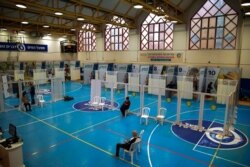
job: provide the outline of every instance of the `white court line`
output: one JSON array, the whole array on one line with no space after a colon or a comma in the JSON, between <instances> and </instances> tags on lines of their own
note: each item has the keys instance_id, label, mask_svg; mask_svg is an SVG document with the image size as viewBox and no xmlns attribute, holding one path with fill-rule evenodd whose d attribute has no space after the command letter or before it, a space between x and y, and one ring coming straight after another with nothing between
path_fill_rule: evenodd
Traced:
<instances>
[{"instance_id":1,"label":"white court line","mask_svg":"<svg viewBox=\"0 0 250 167\"><path fill-rule=\"evenodd\" d=\"M221 156L216 156L217 159L221 159L229 162L232 163L245 167L249 167L250 166L246 165L239 163L235 161L230 160L225 158L219 157ZM213 157L213 155L209 153L204 152L199 150L193 150L193 151L201 153L205 155L207 155Z\"/></svg>"},{"instance_id":2,"label":"white court line","mask_svg":"<svg viewBox=\"0 0 250 167\"><path fill-rule=\"evenodd\" d=\"M65 93L71 93L81 89L83 87L82 84L74 82L73 83L75 84L79 84L82 85L78 88L74 90L72 90L68 92Z\"/></svg>"},{"instance_id":3,"label":"white court line","mask_svg":"<svg viewBox=\"0 0 250 167\"><path fill-rule=\"evenodd\" d=\"M83 131L87 129L92 128L103 123L105 123L109 121L117 118L121 116L117 116L113 117L104 121L100 122L95 124L82 129L76 131L70 134L72 135L79 132Z\"/></svg>"},{"instance_id":4,"label":"white court line","mask_svg":"<svg viewBox=\"0 0 250 167\"><path fill-rule=\"evenodd\" d=\"M72 111L60 114L50 117L42 119L41 118L42 121L54 118L68 114L75 112L77 111L74 111L76 110ZM17 126L18 127L22 127L33 124L41 121L32 121L34 122L29 122L29 123Z\"/></svg>"},{"instance_id":5,"label":"white court line","mask_svg":"<svg viewBox=\"0 0 250 167\"><path fill-rule=\"evenodd\" d=\"M14 106L10 104L5 102L6 105L10 107L15 108Z\"/></svg>"},{"instance_id":6,"label":"white court line","mask_svg":"<svg viewBox=\"0 0 250 167\"><path fill-rule=\"evenodd\" d=\"M78 130L70 134L72 134L72 135L76 133L80 132L87 129L92 128L96 126L106 122L117 118L121 116L117 116L115 117L114 117L104 121L98 123L90 126L83 129ZM135 111L139 109L140 109L140 107L132 110L130 111ZM155 103L157 101L150 103L146 105L145 106Z\"/></svg>"},{"instance_id":7,"label":"white court line","mask_svg":"<svg viewBox=\"0 0 250 167\"><path fill-rule=\"evenodd\" d=\"M205 131L203 135L200 139L196 144L192 150L206 155L213 157L214 155L201 151L196 149L196 148L198 145L198 144L204 136L206 132ZM247 167L247 165L242 164L235 161L230 160L219 156L217 156L215 157L229 162L232 163L242 166ZM218 121L222 121L218 119L215 119L214 119L210 125L209 124L208 130L215 121L216 123L216 120ZM205 147L203 148L208 148L206 147Z\"/></svg>"},{"instance_id":8,"label":"white court line","mask_svg":"<svg viewBox=\"0 0 250 167\"><path fill-rule=\"evenodd\" d=\"M152 130L148 139L147 145L147 149L148 159L150 167L152 167L152 164L150 156L149 146L151 138L154 132L159 125L158 123L155 128Z\"/></svg>"},{"instance_id":9,"label":"white court line","mask_svg":"<svg viewBox=\"0 0 250 167\"><path fill-rule=\"evenodd\" d=\"M250 128L250 125L246 124L236 123L236 125L249 126ZM214 120L217 120L219 122L224 123L224 120L216 119Z\"/></svg>"},{"instance_id":10,"label":"white court line","mask_svg":"<svg viewBox=\"0 0 250 167\"><path fill-rule=\"evenodd\" d=\"M196 150L195 149L200 142L203 138L205 136L206 132L204 132L200 139L198 141L195 145L192 150ZM213 125L214 121L215 120L213 120L207 129L209 130L212 125Z\"/></svg>"}]
</instances>

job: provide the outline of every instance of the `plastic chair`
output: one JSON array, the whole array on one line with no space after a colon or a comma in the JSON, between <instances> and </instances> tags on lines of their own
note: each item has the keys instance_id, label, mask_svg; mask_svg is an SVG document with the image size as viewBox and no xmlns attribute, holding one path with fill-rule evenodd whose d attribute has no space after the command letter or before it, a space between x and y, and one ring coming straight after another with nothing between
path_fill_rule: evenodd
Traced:
<instances>
[{"instance_id":1,"label":"plastic chair","mask_svg":"<svg viewBox=\"0 0 250 167\"><path fill-rule=\"evenodd\" d=\"M148 120L150 111L150 108L148 107L144 107L142 110L142 114L140 120L140 124L143 118L144 120L145 118L146 124L147 125L148 124Z\"/></svg>"},{"instance_id":2,"label":"plastic chair","mask_svg":"<svg viewBox=\"0 0 250 167\"><path fill-rule=\"evenodd\" d=\"M91 105L95 107L98 107L100 102L100 97L96 96L95 96L91 102Z\"/></svg>"},{"instance_id":3,"label":"plastic chair","mask_svg":"<svg viewBox=\"0 0 250 167\"><path fill-rule=\"evenodd\" d=\"M159 113L156 118L157 120L158 121L159 121L162 126L165 118L165 114L167 111L167 109L166 108L162 108L162 106L159 110Z\"/></svg>"},{"instance_id":4,"label":"plastic chair","mask_svg":"<svg viewBox=\"0 0 250 167\"><path fill-rule=\"evenodd\" d=\"M123 160L125 157L125 155L126 153L130 155L131 159L131 163L133 164L133 160L134 154L135 153L137 157L137 149L138 141L137 140L133 143L132 143L129 149L129 150L124 149Z\"/></svg>"},{"instance_id":5,"label":"plastic chair","mask_svg":"<svg viewBox=\"0 0 250 167\"><path fill-rule=\"evenodd\" d=\"M139 134L139 138L137 138L141 140L138 140L138 152L140 152L141 148L141 144L143 133L144 135L144 130L141 130Z\"/></svg>"},{"instance_id":6,"label":"plastic chair","mask_svg":"<svg viewBox=\"0 0 250 167\"><path fill-rule=\"evenodd\" d=\"M43 95L37 95L38 103L39 106L43 107L43 106L45 102L44 97L43 99Z\"/></svg>"},{"instance_id":7,"label":"plastic chair","mask_svg":"<svg viewBox=\"0 0 250 167\"><path fill-rule=\"evenodd\" d=\"M99 105L102 109L102 111L105 105L106 97L101 97Z\"/></svg>"}]
</instances>

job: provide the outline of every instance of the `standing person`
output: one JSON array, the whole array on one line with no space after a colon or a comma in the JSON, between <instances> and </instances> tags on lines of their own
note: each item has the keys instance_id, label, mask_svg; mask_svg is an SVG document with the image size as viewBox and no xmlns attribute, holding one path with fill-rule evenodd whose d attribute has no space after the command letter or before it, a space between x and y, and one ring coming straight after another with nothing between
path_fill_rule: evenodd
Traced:
<instances>
[{"instance_id":1,"label":"standing person","mask_svg":"<svg viewBox=\"0 0 250 167\"><path fill-rule=\"evenodd\" d=\"M120 108L120 110L122 114L123 117L125 117L125 111L129 109L131 103L130 102L129 97L126 97L126 100L125 100Z\"/></svg>"},{"instance_id":2,"label":"standing person","mask_svg":"<svg viewBox=\"0 0 250 167\"><path fill-rule=\"evenodd\" d=\"M23 104L24 104L26 111L31 111L31 105L26 95L26 91L25 93L24 91L21 99Z\"/></svg>"},{"instance_id":3,"label":"standing person","mask_svg":"<svg viewBox=\"0 0 250 167\"><path fill-rule=\"evenodd\" d=\"M65 80L70 80L70 75L69 77L70 73L70 69L68 64L65 64L65 70L64 68L65 74Z\"/></svg>"},{"instance_id":4,"label":"standing person","mask_svg":"<svg viewBox=\"0 0 250 167\"><path fill-rule=\"evenodd\" d=\"M30 84L30 92L31 100L31 104L35 104L35 87L31 81Z\"/></svg>"},{"instance_id":5,"label":"standing person","mask_svg":"<svg viewBox=\"0 0 250 167\"><path fill-rule=\"evenodd\" d=\"M120 148L122 148L128 150L130 149L131 144L133 144L136 140L138 138L137 133L134 129L132 132L132 138L130 138L130 139L125 141L124 143L120 143L116 144L116 152L115 156L118 157L119 157Z\"/></svg>"}]
</instances>

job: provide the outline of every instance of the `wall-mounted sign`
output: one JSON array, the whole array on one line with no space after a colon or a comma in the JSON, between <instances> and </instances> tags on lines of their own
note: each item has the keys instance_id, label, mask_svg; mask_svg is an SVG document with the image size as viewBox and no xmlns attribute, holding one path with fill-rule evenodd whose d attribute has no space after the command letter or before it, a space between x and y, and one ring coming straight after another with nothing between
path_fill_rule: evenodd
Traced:
<instances>
[{"instance_id":1,"label":"wall-mounted sign","mask_svg":"<svg viewBox=\"0 0 250 167\"><path fill-rule=\"evenodd\" d=\"M169 62L178 63L183 62L183 57L184 53L182 52L141 52L140 55L140 61L165 61Z\"/></svg>"},{"instance_id":2,"label":"wall-mounted sign","mask_svg":"<svg viewBox=\"0 0 250 167\"><path fill-rule=\"evenodd\" d=\"M43 52L47 52L48 50L48 45L36 44L30 44L18 43L14 43L0 42L0 51L26 51Z\"/></svg>"}]
</instances>

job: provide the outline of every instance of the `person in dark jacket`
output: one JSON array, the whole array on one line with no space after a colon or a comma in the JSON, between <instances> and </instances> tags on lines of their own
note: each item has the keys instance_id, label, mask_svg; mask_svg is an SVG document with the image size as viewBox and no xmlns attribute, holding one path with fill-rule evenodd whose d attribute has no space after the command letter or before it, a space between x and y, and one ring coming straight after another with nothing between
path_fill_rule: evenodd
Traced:
<instances>
[{"instance_id":1,"label":"person in dark jacket","mask_svg":"<svg viewBox=\"0 0 250 167\"><path fill-rule=\"evenodd\" d=\"M120 148L122 148L128 150L130 149L131 144L133 144L136 140L138 138L137 133L134 129L132 132L132 138L130 138L130 139L125 141L124 143L120 143L116 144L116 152L115 156L118 157L119 157Z\"/></svg>"},{"instance_id":2,"label":"person in dark jacket","mask_svg":"<svg viewBox=\"0 0 250 167\"><path fill-rule=\"evenodd\" d=\"M35 87L32 82L31 84L30 82L30 92L31 100L31 104L35 104Z\"/></svg>"},{"instance_id":3,"label":"person in dark jacket","mask_svg":"<svg viewBox=\"0 0 250 167\"><path fill-rule=\"evenodd\" d=\"M130 102L129 97L126 97L126 99L121 106L120 109L121 112L123 117L125 117L125 111L129 109L131 103Z\"/></svg>"}]
</instances>

